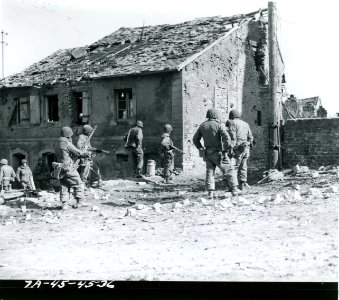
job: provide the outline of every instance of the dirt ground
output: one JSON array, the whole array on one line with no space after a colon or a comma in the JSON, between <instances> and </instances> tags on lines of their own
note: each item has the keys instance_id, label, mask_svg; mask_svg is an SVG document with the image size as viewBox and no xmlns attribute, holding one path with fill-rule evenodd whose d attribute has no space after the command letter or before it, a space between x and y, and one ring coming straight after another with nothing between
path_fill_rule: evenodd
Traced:
<instances>
[{"instance_id":1,"label":"dirt ground","mask_svg":"<svg viewBox=\"0 0 339 300\"><path fill-rule=\"evenodd\" d=\"M299 176L286 175L284 180L256 185L239 197L233 197L223 191L222 182L219 177L217 199L209 200L204 190L203 176L191 179L188 173L174 177L175 184L167 187L159 183L159 176L138 182L134 180L106 180L102 188L88 190L84 206L77 209L61 210L57 194L43 192L41 198L26 198L26 213L21 210L22 200L11 200L0 206L0 279L50 279L81 280L106 279L115 280L260 281L338 281L338 201L339 195L336 191L339 181L335 173L327 172L314 179L311 173Z\"/></svg>"}]
</instances>

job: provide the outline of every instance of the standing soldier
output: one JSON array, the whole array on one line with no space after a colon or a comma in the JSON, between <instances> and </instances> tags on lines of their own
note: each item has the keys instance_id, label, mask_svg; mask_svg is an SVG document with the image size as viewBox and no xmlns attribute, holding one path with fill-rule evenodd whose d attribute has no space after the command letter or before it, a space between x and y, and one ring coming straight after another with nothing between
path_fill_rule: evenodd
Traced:
<instances>
[{"instance_id":1,"label":"standing soldier","mask_svg":"<svg viewBox=\"0 0 339 300\"><path fill-rule=\"evenodd\" d=\"M32 172L30 168L27 164L27 160L26 159L22 159L21 161L21 165L18 167L16 176L18 181L21 185L24 190L28 189L30 190L34 190L35 188L32 183L33 181L33 176Z\"/></svg>"},{"instance_id":2,"label":"standing soldier","mask_svg":"<svg viewBox=\"0 0 339 300\"><path fill-rule=\"evenodd\" d=\"M193 142L197 149L201 150L205 150L206 174L206 188L208 191L210 197L213 198L215 187L215 182L214 178L215 170L217 166L221 169L229 187L231 189L232 195L237 195L239 192L237 187L238 183L235 171L233 167L230 159L227 155L227 151L229 150L231 141L224 124L219 121L217 111L214 109L209 109L206 115L207 121L203 122L198 129L193 138ZM204 148L200 143L202 137L204 141Z\"/></svg>"},{"instance_id":3,"label":"standing soldier","mask_svg":"<svg viewBox=\"0 0 339 300\"><path fill-rule=\"evenodd\" d=\"M15 174L14 170L10 165L9 167L7 159L1 159L0 162L0 174L1 192L2 190L6 191L10 191L12 189L11 185L15 180L16 175Z\"/></svg>"},{"instance_id":4,"label":"standing soldier","mask_svg":"<svg viewBox=\"0 0 339 300\"><path fill-rule=\"evenodd\" d=\"M143 166L143 155L144 155L142 147L143 133L142 131L143 127L143 122L139 120L139 121L136 122L135 127L132 128L125 134L124 139L125 143L125 147L128 151L129 155L129 160L135 170L135 177L140 178L142 177L141 174Z\"/></svg>"},{"instance_id":5,"label":"standing soldier","mask_svg":"<svg viewBox=\"0 0 339 300\"><path fill-rule=\"evenodd\" d=\"M174 158L173 143L171 137L172 127L170 124L166 124L165 126L164 124L164 134L162 135L161 146L161 150L163 154L163 165L164 169L163 171L164 179L164 183L169 184L167 183L171 183L170 178L174 168Z\"/></svg>"},{"instance_id":6,"label":"standing soldier","mask_svg":"<svg viewBox=\"0 0 339 300\"><path fill-rule=\"evenodd\" d=\"M83 134L80 135L77 143L77 147L86 154L85 156L80 159L80 177L85 184L90 179L90 186L93 181L91 171L95 174L98 180L98 186L100 186L102 182L99 167L93 160L92 152L100 153L103 150L92 147L90 143L90 136L94 130L90 125L83 125Z\"/></svg>"},{"instance_id":7,"label":"standing soldier","mask_svg":"<svg viewBox=\"0 0 339 300\"><path fill-rule=\"evenodd\" d=\"M229 132L232 142L234 158L235 158L236 162L235 166L240 183L239 188L241 189L249 187L247 180L247 162L250 155L250 149L253 145L253 137L249 125L244 121L240 119L240 115L239 111L234 109L230 111L229 116L229 120L226 122L229 128Z\"/></svg>"},{"instance_id":8,"label":"standing soldier","mask_svg":"<svg viewBox=\"0 0 339 300\"><path fill-rule=\"evenodd\" d=\"M36 183L36 187L43 190L44 189L48 189L48 181L50 177L50 173L47 166L44 161L44 159L40 157L38 160L38 163L33 171L34 179Z\"/></svg>"},{"instance_id":9,"label":"standing soldier","mask_svg":"<svg viewBox=\"0 0 339 300\"><path fill-rule=\"evenodd\" d=\"M78 203L79 205L83 198L83 185L80 177L76 169L74 168L73 157L82 156L84 153L73 145L72 140L73 130L69 127L63 127L61 130L61 136L58 141L55 152L58 164L53 163L55 169L56 166L60 167L60 174L59 176L61 188L60 193L60 199L62 203L64 210L67 206L67 199L69 199L70 189L73 188L75 195L76 203L72 208L78 208Z\"/></svg>"}]
</instances>

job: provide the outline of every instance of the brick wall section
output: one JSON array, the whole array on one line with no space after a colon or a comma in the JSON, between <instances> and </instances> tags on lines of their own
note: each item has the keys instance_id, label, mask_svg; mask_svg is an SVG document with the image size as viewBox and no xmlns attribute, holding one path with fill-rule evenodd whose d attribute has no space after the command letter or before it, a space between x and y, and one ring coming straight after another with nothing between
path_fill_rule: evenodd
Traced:
<instances>
[{"instance_id":1,"label":"brick wall section","mask_svg":"<svg viewBox=\"0 0 339 300\"><path fill-rule=\"evenodd\" d=\"M318 167L324 165L339 164L339 118L328 118L324 119L305 119L287 120L284 126L283 157L284 167L291 167L298 163L300 165L306 165L310 167Z\"/></svg>"}]
</instances>

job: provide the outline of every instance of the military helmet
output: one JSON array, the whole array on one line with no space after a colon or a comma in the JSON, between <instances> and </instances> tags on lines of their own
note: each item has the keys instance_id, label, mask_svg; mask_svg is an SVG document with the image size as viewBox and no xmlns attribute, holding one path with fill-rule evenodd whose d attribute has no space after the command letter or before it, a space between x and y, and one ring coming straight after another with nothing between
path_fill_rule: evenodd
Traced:
<instances>
[{"instance_id":1,"label":"military helmet","mask_svg":"<svg viewBox=\"0 0 339 300\"><path fill-rule=\"evenodd\" d=\"M72 129L70 127L64 126L66 127L62 127L61 132L61 136L64 137L68 138L72 137L73 133Z\"/></svg>"},{"instance_id":2,"label":"military helmet","mask_svg":"<svg viewBox=\"0 0 339 300\"><path fill-rule=\"evenodd\" d=\"M21 162L21 164L29 162L25 159L22 159Z\"/></svg>"},{"instance_id":3,"label":"military helmet","mask_svg":"<svg viewBox=\"0 0 339 300\"><path fill-rule=\"evenodd\" d=\"M138 120L135 125L136 126L143 128L143 122L139 120Z\"/></svg>"},{"instance_id":4,"label":"military helmet","mask_svg":"<svg viewBox=\"0 0 339 300\"><path fill-rule=\"evenodd\" d=\"M92 126L86 124L86 125L83 126L83 133L88 134L90 134L93 130Z\"/></svg>"},{"instance_id":5,"label":"military helmet","mask_svg":"<svg viewBox=\"0 0 339 300\"><path fill-rule=\"evenodd\" d=\"M238 110L234 109L235 110L231 110L229 114L229 119L240 118L240 112Z\"/></svg>"},{"instance_id":6,"label":"military helmet","mask_svg":"<svg viewBox=\"0 0 339 300\"><path fill-rule=\"evenodd\" d=\"M7 159L1 159L0 162L0 164L4 165L8 165L8 163Z\"/></svg>"},{"instance_id":7,"label":"military helmet","mask_svg":"<svg viewBox=\"0 0 339 300\"><path fill-rule=\"evenodd\" d=\"M172 126L169 124L165 124L164 127L164 132L169 133L173 130Z\"/></svg>"},{"instance_id":8,"label":"military helmet","mask_svg":"<svg viewBox=\"0 0 339 300\"><path fill-rule=\"evenodd\" d=\"M206 114L206 118L211 119L218 119L218 113L216 109L212 108L210 110L209 108Z\"/></svg>"}]
</instances>

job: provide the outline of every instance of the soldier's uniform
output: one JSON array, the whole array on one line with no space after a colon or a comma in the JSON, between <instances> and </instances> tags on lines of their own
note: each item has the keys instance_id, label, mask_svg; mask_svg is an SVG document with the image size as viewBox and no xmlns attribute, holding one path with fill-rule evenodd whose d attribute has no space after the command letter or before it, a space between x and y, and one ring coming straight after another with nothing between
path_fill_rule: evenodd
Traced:
<instances>
[{"instance_id":1,"label":"soldier's uniform","mask_svg":"<svg viewBox=\"0 0 339 300\"><path fill-rule=\"evenodd\" d=\"M10 191L11 189L12 182L14 182L16 177L16 175L13 168L12 167L8 165L8 161L5 159L1 159L0 164L1 168L0 169L0 184L4 191Z\"/></svg>"},{"instance_id":2,"label":"soldier's uniform","mask_svg":"<svg viewBox=\"0 0 339 300\"><path fill-rule=\"evenodd\" d=\"M232 142L234 157L236 162L235 167L239 178L240 184L240 188L248 187L247 180L247 165L248 159L250 155L250 148L253 144L253 136L250 128L248 124L244 121L240 119L240 113L236 110L231 110L229 115L229 119L227 123L229 132Z\"/></svg>"},{"instance_id":3,"label":"soldier's uniform","mask_svg":"<svg viewBox=\"0 0 339 300\"><path fill-rule=\"evenodd\" d=\"M58 141L55 151L57 162L61 163L60 182L61 187L60 194L60 199L64 207L66 205L68 198L69 200L70 189L73 188L75 195L74 195L77 202L73 207L77 208L77 204L81 202L83 198L83 185L79 174L74 167L73 158L79 156L83 155L83 152L73 145L71 138L73 134L72 129L68 127L63 127L61 130L61 136Z\"/></svg>"},{"instance_id":4,"label":"soldier's uniform","mask_svg":"<svg viewBox=\"0 0 339 300\"><path fill-rule=\"evenodd\" d=\"M21 161L22 165L18 167L16 176L18 181L21 185L24 190L29 189L29 190L33 190L32 181L30 180L33 180L33 176L32 172L30 168L27 164L27 160L25 159L24 159Z\"/></svg>"},{"instance_id":5,"label":"soldier's uniform","mask_svg":"<svg viewBox=\"0 0 339 300\"><path fill-rule=\"evenodd\" d=\"M142 131L143 125L142 121L137 121L135 127L131 128L126 134L124 137L125 144L125 148L128 150L129 156L129 160L132 166L135 171L135 176L137 177L141 177L141 174L144 162L144 158L143 157L144 155L142 147L143 133Z\"/></svg>"},{"instance_id":6,"label":"soldier's uniform","mask_svg":"<svg viewBox=\"0 0 339 300\"><path fill-rule=\"evenodd\" d=\"M99 167L97 163L93 161L93 156L91 152L95 152L100 153L102 150L92 147L88 138L88 137L94 129L89 125L83 125L83 134L79 135L79 138L77 144L77 148L86 153L86 156L81 158L79 167L80 171L79 173L82 181L86 183L90 179L90 184L96 180L98 180L98 184L101 185L101 176ZM94 177L92 171L91 173L91 168L94 172Z\"/></svg>"},{"instance_id":7,"label":"soldier's uniform","mask_svg":"<svg viewBox=\"0 0 339 300\"><path fill-rule=\"evenodd\" d=\"M165 132L162 136L160 148L161 152L162 150L163 158L163 169L164 182L167 183L171 183L170 178L174 168L174 152L172 146L173 146L173 142L170 135L172 130L172 126L168 124L167 124L163 127Z\"/></svg>"},{"instance_id":8,"label":"soldier's uniform","mask_svg":"<svg viewBox=\"0 0 339 300\"><path fill-rule=\"evenodd\" d=\"M219 121L217 113L215 109L209 109L206 116L208 120L201 124L193 138L193 142L197 149L204 149L200 141L202 137L204 141L205 152L206 172L206 188L212 196L215 189L215 182L214 178L215 170L217 166L222 170L228 185L234 195L238 193L237 187L238 185L236 174L231 159L226 155L231 143L230 137L224 124Z\"/></svg>"},{"instance_id":9,"label":"soldier's uniform","mask_svg":"<svg viewBox=\"0 0 339 300\"><path fill-rule=\"evenodd\" d=\"M36 188L43 189L48 189L48 182L50 177L50 173L48 168L46 164L44 162L43 158L39 158L38 160L38 164L36 166L33 171L34 179L36 186Z\"/></svg>"}]
</instances>

